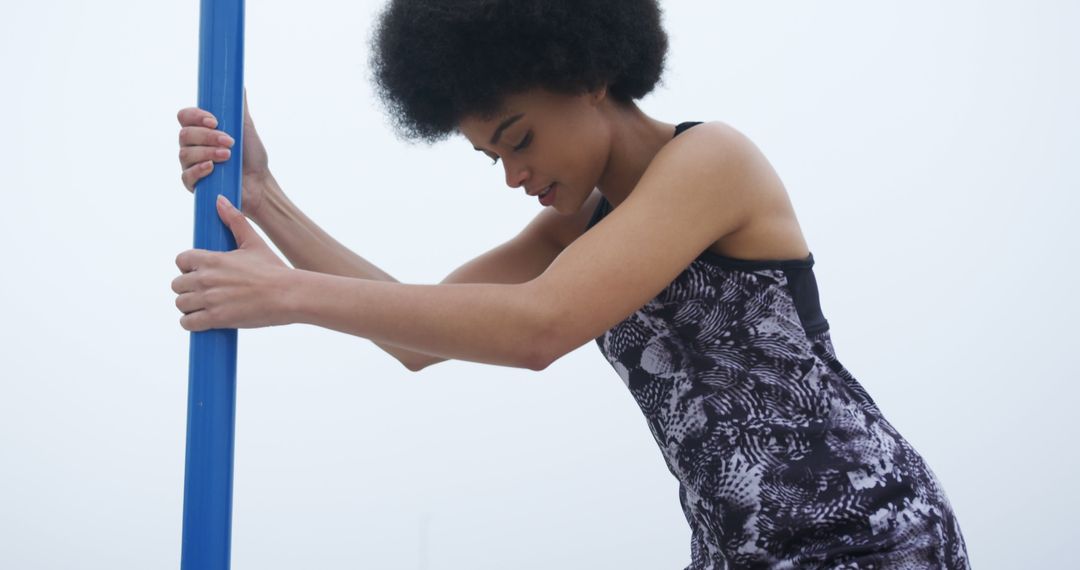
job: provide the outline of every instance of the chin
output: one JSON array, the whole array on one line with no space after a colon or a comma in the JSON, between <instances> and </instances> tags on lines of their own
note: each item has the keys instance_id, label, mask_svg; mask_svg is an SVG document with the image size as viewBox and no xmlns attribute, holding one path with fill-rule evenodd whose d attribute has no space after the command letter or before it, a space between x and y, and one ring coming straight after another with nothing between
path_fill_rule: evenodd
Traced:
<instances>
[{"instance_id":1,"label":"chin","mask_svg":"<svg viewBox=\"0 0 1080 570\"><path fill-rule=\"evenodd\" d=\"M560 195L556 197L556 201L549 207L557 211L558 213L563 214L569 213L564 205L564 201L567 197L561 194L566 192L567 188L560 182L559 185L559 189Z\"/></svg>"}]
</instances>

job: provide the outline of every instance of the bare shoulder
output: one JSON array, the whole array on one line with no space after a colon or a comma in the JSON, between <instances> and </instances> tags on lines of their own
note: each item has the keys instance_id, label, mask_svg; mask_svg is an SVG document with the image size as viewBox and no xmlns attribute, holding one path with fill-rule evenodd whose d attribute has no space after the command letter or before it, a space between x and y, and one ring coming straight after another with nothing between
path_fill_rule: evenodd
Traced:
<instances>
[{"instance_id":1,"label":"bare shoulder","mask_svg":"<svg viewBox=\"0 0 1080 570\"><path fill-rule=\"evenodd\" d=\"M722 121L709 121L696 125L673 138L662 150L658 158L665 154L679 154L682 161L700 160L703 168L719 167L732 160L749 160L764 158L760 150L748 136L730 124Z\"/></svg>"},{"instance_id":2,"label":"bare shoulder","mask_svg":"<svg viewBox=\"0 0 1080 570\"><path fill-rule=\"evenodd\" d=\"M801 258L806 246L784 185L760 149L747 135L728 123L721 121L712 121L699 124L685 131L665 145L657 156L660 162L676 169L693 169L699 174L717 177L716 188L720 188L720 179L724 179L724 210L742 212L742 222L735 231L716 242L709 249L722 255L746 259L778 259ZM594 189L578 211L572 214L561 214L551 208L544 208L534 221L538 229L561 251L581 236L603 197L598 189Z\"/></svg>"},{"instance_id":3,"label":"bare shoulder","mask_svg":"<svg viewBox=\"0 0 1080 570\"><path fill-rule=\"evenodd\" d=\"M745 223L736 231L718 241L709 248L713 252L730 257L754 260L787 259L802 259L809 250L803 235L787 190L778 174L759 147L745 134L730 124L720 121L712 121L695 126L674 139L670 146L704 168L719 168L732 184L732 190L726 196L732 207L745 211Z\"/></svg>"},{"instance_id":4,"label":"bare shoulder","mask_svg":"<svg viewBox=\"0 0 1080 570\"><path fill-rule=\"evenodd\" d=\"M662 148L660 161L674 161L697 170L716 169L722 162L716 159L725 153L731 159L745 153L744 146L752 143L745 136L726 123L715 121L700 124L676 137ZM585 232L588 224L604 196L598 189L594 189L578 211L572 214L560 214L552 208L547 208L537 215L534 222L542 232L557 244L560 249L565 249Z\"/></svg>"}]
</instances>

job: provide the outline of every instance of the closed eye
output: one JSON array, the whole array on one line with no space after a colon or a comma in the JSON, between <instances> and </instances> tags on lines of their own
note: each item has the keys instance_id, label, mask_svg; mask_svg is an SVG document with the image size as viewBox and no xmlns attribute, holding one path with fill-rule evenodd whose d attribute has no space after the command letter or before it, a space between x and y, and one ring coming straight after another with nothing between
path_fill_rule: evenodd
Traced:
<instances>
[{"instance_id":1,"label":"closed eye","mask_svg":"<svg viewBox=\"0 0 1080 570\"><path fill-rule=\"evenodd\" d=\"M519 151L527 147L530 143L532 139L532 135L531 130L517 146L513 147L515 151Z\"/></svg>"},{"instance_id":2,"label":"closed eye","mask_svg":"<svg viewBox=\"0 0 1080 570\"><path fill-rule=\"evenodd\" d=\"M522 150L528 147L532 140L532 134L530 130L525 136L520 143L513 148L514 151L517 152ZM493 166L497 164L500 158L497 155L493 156L489 154L483 153L493 160L492 165ZM477 148L476 150L481 150Z\"/></svg>"}]
</instances>

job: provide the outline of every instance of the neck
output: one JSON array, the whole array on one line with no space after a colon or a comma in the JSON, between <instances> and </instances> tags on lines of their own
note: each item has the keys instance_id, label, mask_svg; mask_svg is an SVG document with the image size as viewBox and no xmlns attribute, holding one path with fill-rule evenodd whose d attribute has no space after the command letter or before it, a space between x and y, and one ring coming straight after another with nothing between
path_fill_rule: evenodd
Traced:
<instances>
[{"instance_id":1,"label":"neck","mask_svg":"<svg viewBox=\"0 0 1080 570\"><path fill-rule=\"evenodd\" d=\"M662 147L674 137L675 125L653 119L640 110L634 103L622 104L613 102L604 108L611 126L610 150L608 159L598 185L599 190L612 206L616 207L626 199L634 188L652 160Z\"/></svg>"}]
</instances>

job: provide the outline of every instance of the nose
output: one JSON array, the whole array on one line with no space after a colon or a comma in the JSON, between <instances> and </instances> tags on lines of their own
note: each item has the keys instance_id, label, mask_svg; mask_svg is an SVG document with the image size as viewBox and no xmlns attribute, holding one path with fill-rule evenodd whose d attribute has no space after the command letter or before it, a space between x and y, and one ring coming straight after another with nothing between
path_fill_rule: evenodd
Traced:
<instances>
[{"instance_id":1,"label":"nose","mask_svg":"<svg viewBox=\"0 0 1080 570\"><path fill-rule=\"evenodd\" d=\"M523 166L504 159L503 161L506 174L506 182L509 187L514 188L523 186L529 177L529 170Z\"/></svg>"}]
</instances>

